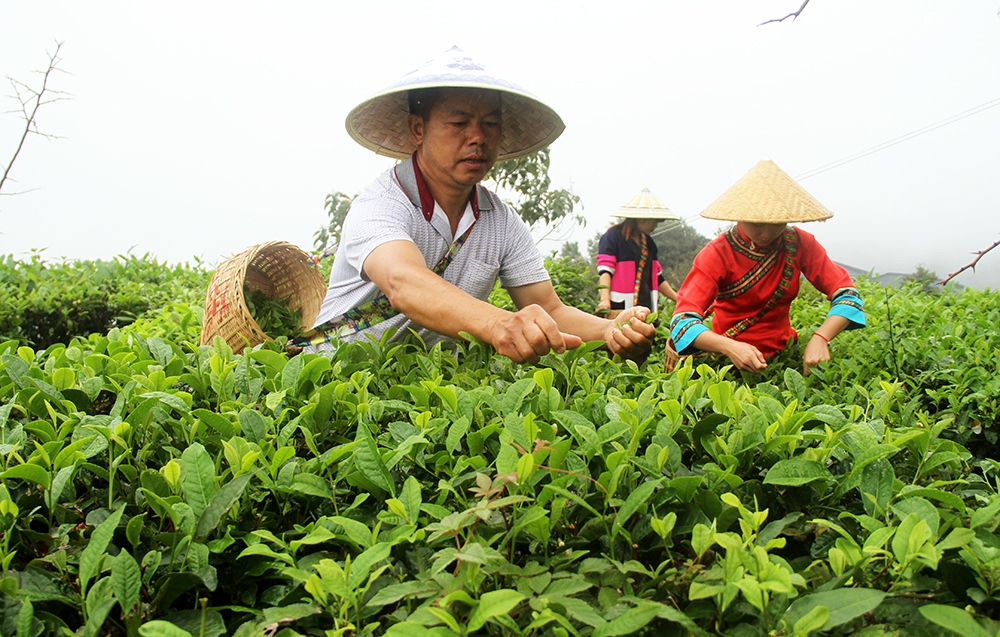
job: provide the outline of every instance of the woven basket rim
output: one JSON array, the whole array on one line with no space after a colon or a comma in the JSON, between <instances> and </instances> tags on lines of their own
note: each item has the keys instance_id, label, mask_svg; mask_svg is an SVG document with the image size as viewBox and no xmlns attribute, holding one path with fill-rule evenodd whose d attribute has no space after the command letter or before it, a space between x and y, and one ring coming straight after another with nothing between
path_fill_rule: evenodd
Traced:
<instances>
[{"instance_id":1,"label":"woven basket rim","mask_svg":"<svg viewBox=\"0 0 1000 637\"><path fill-rule=\"evenodd\" d=\"M203 345L211 344L215 337L222 337L236 353L272 338L263 331L249 310L244 293L244 288L263 291L268 297L286 300L289 306L302 312L303 330L309 329L318 314L326 289L325 282L308 254L297 246L285 241L270 241L257 244L231 257L218 266L213 274L206 293L205 318L199 342Z\"/></svg>"}]
</instances>

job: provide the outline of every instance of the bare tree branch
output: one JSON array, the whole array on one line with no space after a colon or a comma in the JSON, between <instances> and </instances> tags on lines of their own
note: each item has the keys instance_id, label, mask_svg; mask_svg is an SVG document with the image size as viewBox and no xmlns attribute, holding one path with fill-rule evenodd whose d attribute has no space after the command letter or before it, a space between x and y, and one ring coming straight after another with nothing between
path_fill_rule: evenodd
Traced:
<instances>
[{"instance_id":1,"label":"bare tree branch","mask_svg":"<svg viewBox=\"0 0 1000 637\"><path fill-rule=\"evenodd\" d=\"M58 56L63 42L57 41L55 50L49 57L49 62L45 71L39 72L43 76L40 89L36 90L26 84L7 76L15 91L15 97L20 104L20 111L9 111L14 113L19 112L25 121L25 125L13 155L0 176L0 192L8 180L14 181L10 178L11 170L21 151L29 134L33 134L48 139L58 138L57 136L43 132L38 129L37 118L39 109L50 104L70 98L69 94L49 88L49 82L54 72L64 72L58 67L62 59ZM21 193L1 193L0 194L23 194Z\"/></svg>"},{"instance_id":2,"label":"bare tree branch","mask_svg":"<svg viewBox=\"0 0 1000 637\"><path fill-rule=\"evenodd\" d=\"M773 23L779 23L791 17L793 22L798 17L808 4L809 4L810 0L804 0L802 4L797 11L790 13L783 17L779 19L772 19L762 23L761 23L756 26L762 26L766 24Z\"/></svg>"},{"instance_id":3,"label":"bare tree branch","mask_svg":"<svg viewBox=\"0 0 1000 637\"><path fill-rule=\"evenodd\" d=\"M975 267L981 258L992 249L1000 245L1000 241L997 241L987 248L983 250L972 253L978 256L973 261L948 276L940 282L941 285L945 285L964 270L971 269L975 272Z\"/></svg>"}]
</instances>

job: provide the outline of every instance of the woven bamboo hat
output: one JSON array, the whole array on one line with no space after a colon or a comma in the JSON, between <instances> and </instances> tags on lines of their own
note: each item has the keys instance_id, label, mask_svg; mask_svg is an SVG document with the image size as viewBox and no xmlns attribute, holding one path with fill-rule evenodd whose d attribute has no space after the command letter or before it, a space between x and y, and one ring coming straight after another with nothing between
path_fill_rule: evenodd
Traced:
<instances>
[{"instance_id":1,"label":"woven bamboo hat","mask_svg":"<svg viewBox=\"0 0 1000 637\"><path fill-rule=\"evenodd\" d=\"M565 129L564 123L555 111L527 91L512 83L495 76L457 47L453 47L440 56L406 75L354 108L347 117L346 128L351 137L361 145L379 154L405 160L416 148L409 133L408 122L409 111L408 92L412 89L447 87L480 88L502 92L502 132L497 160L501 161L522 157L550 145Z\"/></svg>"},{"instance_id":2,"label":"woven bamboo hat","mask_svg":"<svg viewBox=\"0 0 1000 637\"><path fill-rule=\"evenodd\" d=\"M770 160L761 160L748 172L701 213L702 217L724 221L766 223L789 223L825 220L833 216L832 212L824 206Z\"/></svg>"},{"instance_id":3,"label":"woven bamboo hat","mask_svg":"<svg viewBox=\"0 0 1000 637\"><path fill-rule=\"evenodd\" d=\"M657 198L648 188L644 188L616 211L612 212L611 216L621 218L667 220L677 220L681 217L674 213Z\"/></svg>"}]
</instances>

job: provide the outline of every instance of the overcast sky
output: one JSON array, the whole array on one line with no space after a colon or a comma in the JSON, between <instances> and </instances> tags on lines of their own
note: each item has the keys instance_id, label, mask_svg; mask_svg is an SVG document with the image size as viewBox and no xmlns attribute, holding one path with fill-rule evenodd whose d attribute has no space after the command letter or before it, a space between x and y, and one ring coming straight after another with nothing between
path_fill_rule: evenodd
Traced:
<instances>
[{"instance_id":1,"label":"overcast sky","mask_svg":"<svg viewBox=\"0 0 1000 637\"><path fill-rule=\"evenodd\" d=\"M829 222L807 224L837 261L880 272L912 272L919 263L943 276L972 260L972 253L1000 240L1000 0L812 0L797 21L757 26L797 9L802 0L520 1L497 3L394 2L61 2L0 0L0 73L35 85L56 40L63 42L61 69L51 85L74 96L40 111L39 128L62 139L29 138L11 174L24 194L0 197L0 253L22 258L41 248L45 258L108 258L130 251L171 262L217 262L258 242L284 239L311 250L313 232L325 222L324 197L334 189L355 194L391 164L350 140L343 120L356 103L453 45L545 100L563 117L568 129L551 149L554 185L571 189L581 197L589 226L571 236L582 241L607 227L610 213L645 186L707 236L721 226L696 215L764 156L795 177L990 103L997 105L799 182L836 215ZM1000 288L1000 247L958 281L978 287ZM0 114L0 164L9 162L24 122L15 113ZM18 107L7 82L0 105L5 112Z\"/></svg>"}]
</instances>

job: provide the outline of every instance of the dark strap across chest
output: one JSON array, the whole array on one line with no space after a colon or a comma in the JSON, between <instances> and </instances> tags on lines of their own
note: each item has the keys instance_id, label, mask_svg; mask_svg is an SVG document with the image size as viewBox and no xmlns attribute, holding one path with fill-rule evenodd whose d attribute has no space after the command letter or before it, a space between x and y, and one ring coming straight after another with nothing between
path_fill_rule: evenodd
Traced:
<instances>
[{"instance_id":1,"label":"dark strap across chest","mask_svg":"<svg viewBox=\"0 0 1000 637\"><path fill-rule=\"evenodd\" d=\"M302 337L294 340L292 344L299 347L329 343L376 325L399 314L383 293L372 300L354 307L343 314L321 324ZM415 164L415 158L413 156L396 166L394 173L397 181L414 206L420 208L429 223L432 215L434 203L433 199L422 185L419 169ZM435 274L442 276L469 236L477 222L475 220L466 231L452 242L447 252L432 269ZM474 215L477 221L481 212L493 209L493 202L487 190L478 184L473 189L472 202Z\"/></svg>"}]
</instances>

